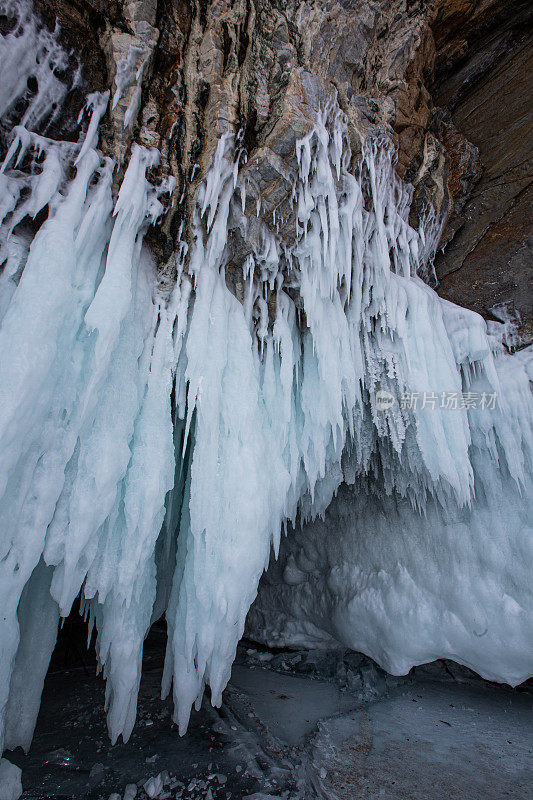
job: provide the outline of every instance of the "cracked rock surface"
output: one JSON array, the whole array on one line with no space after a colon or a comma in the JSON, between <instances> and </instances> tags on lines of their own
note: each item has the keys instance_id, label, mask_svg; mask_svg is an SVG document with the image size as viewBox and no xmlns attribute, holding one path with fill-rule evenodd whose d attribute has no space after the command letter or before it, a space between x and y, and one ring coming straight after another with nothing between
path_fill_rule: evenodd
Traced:
<instances>
[{"instance_id":1,"label":"cracked rock surface","mask_svg":"<svg viewBox=\"0 0 533 800\"><path fill-rule=\"evenodd\" d=\"M65 44L80 56L84 91L111 88L113 98L106 120L102 147L118 161L117 180L121 177L133 141L161 150L161 172L176 176L175 198L180 198L151 241L162 265L169 261L181 223L188 237L197 187L210 167L219 137L227 132L239 135L248 158L247 173L261 200L260 220L272 226L274 208L278 213L278 234L289 237L294 228L288 201L295 158L294 143L313 125L313 117L335 94L347 120L355 161L365 137L381 135L394 142L398 155L397 172L414 185L413 221L431 205L444 228L441 243L447 249L435 260L441 295L495 319L502 304L520 322L522 343L532 340L532 312L528 297L531 257L531 164L528 144L531 133L531 45L529 4L519 0L432 0L234 0L74 0L34 0L47 25L59 20Z\"/></svg>"}]
</instances>

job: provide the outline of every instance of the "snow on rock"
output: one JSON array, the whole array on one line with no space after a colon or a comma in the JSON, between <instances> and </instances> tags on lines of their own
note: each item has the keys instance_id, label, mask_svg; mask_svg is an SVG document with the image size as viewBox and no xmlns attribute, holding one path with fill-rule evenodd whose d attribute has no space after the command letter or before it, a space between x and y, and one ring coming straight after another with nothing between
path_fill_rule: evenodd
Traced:
<instances>
[{"instance_id":1,"label":"snow on rock","mask_svg":"<svg viewBox=\"0 0 533 800\"><path fill-rule=\"evenodd\" d=\"M7 759L1 758L0 761L0 800L18 800L22 793L21 772L20 768L8 761Z\"/></svg>"},{"instance_id":2,"label":"snow on rock","mask_svg":"<svg viewBox=\"0 0 533 800\"><path fill-rule=\"evenodd\" d=\"M354 171L344 117L333 96L296 146L297 166L292 195L296 233L289 243L257 217L260 202L241 167L247 158L237 135L223 134L193 212L193 240L176 242L176 283L170 294L159 292L154 261L142 238L164 211L159 196L175 188L170 178L155 188L146 177L159 158L157 152L134 145L117 199L112 194L113 161L97 152L98 124L110 100L109 93L89 96L79 143L46 138L46 113L15 120L0 180L0 400L0 747L29 746L59 616L67 616L77 595L97 632L97 651L106 680L106 704L111 741L129 737L135 720L144 639L152 621L165 613L169 634L163 681L164 695L172 689L181 733L208 683L213 704L219 704L262 572L279 550L283 526L292 530L248 620L252 634L275 643L342 642L368 653L393 672L438 656L450 656L497 680L516 682L532 671L530 569L533 561L526 503L531 496L532 419L528 353L506 356L496 322L489 332L480 316L443 301L416 276L425 274L439 233L429 216L419 231L408 225L411 190L395 177L393 149L386 138L367 138ZM0 51L8 72L27 69L19 38L7 35ZM41 103L61 103L62 89L44 79ZM30 223L44 208L48 218L37 230ZM29 4L11 2L8 7L25 13ZM469 407L474 393L483 407ZM233 249L237 234L245 246Z\"/></svg>"},{"instance_id":3,"label":"snow on rock","mask_svg":"<svg viewBox=\"0 0 533 800\"><path fill-rule=\"evenodd\" d=\"M51 33L39 23L28 0L2 0L1 10L9 22L8 31L0 40L0 69L2 76L2 82L0 88L0 118L10 120L17 104L24 97L28 102L21 121L22 125L30 129L43 124L50 125L61 111L61 105L69 87L58 77L58 73L63 72L68 64L68 55L58 42L58 31ZM28 86L30 77L37 85L37 91L32 93ZM73 86L79 82L79 73L75 72Z\"/></svg>"}]
</instances>

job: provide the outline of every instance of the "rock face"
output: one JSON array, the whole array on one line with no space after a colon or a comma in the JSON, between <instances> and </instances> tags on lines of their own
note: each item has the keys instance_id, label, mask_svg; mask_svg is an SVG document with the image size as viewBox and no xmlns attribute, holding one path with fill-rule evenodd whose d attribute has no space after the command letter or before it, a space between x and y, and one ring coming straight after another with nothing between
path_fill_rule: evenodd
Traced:
<instances>
[{"instance_id":1,"label":"rock face","mask_svg":"<svg viewBox=\"0 0 533 800\"><path fill-rule=\"evenodd\" d=\"M482 3L458 3L434 25L440 63L433 92L437 103L447 110L456 125L479 150L482 172L481 179L459 213L452 217L443 238L448 243L444 253L436 259L441 296L500 320L503 306L510 318L521 322L519 333L524 342L531 341L533 333L533 287L531 283L532 246L531 233L533 220L531 179L533 168L531 149L532 111L533 40L531 34L531 5L519 2L509 3L486 2ZM470 11L466 26L464 10L470 5L478 7Z\"/></svg>"},{"instance_id":2,"label":"rock face","mask_svg":"<svg viewBox=\"0 0 533 800\"><path fill-rule=\"evenodd\" d=\"M187 0L78 0L69 4L53 0L34 0L48 25L59 20L64 40L82 63L84 91L111 87L112 99L102 146L117 159L119 179L133 140L161 149L161 172L176 176L175 206L151 241L163 264L171 261L179 226L189 236L196 189L211 164L220 136L227 132L240 136L251 188L246 212L254 216L260 200L260 219L290 238L294 227L289 204L295 163L295 142L311 128L314 114L335 96L348 119L354 160L369 133L391 139L398 152L398 173L414 185L413 223L432 206L436 225L444 226L441 243L446 249L435 261L441 295L490 317L520 319L521 343L530 341L533 330L528 274L530 262L531 163L528 148L531 125L531 38L526 29L530 13L527 2L456 0L327 0ZM82 96L78 88L70 103L74 108ZM246 247L235 243L236 251L246 256Z\"/></svg>"}]
</instances>

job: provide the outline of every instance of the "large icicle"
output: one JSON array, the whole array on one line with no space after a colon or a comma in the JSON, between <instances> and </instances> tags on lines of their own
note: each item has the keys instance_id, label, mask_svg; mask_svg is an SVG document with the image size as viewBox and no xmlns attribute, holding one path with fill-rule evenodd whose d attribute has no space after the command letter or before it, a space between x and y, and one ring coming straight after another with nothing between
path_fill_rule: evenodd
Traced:
<instances>
[{"instance_id":1,"label":"large icicle","mask_svg":"<svg viewBox=\"0 0 533 800\"><path fill-rule=\"evenodd\" d=\"M58 616L66 616L79 592L99 622L99 656L108 678L109 728L114 741L121 732L127 739L134 722L143 639L149 626L155 595L155 546L164 515L164 502L175 476L170 397L173 363L172 320L162 300L155 299L155 267L143 243L144 232L163 210L157 195L174 187L170 180L155 190L144 173L157 163L159 153L135 146L114 208L112 197L113 162L97 154L98 123L107 106L109 93L91 95L86 105L91 114L84 139L78 144L54 141L30 129L47 120L48 105L62 100L53 75L47 84L46 73L38 84L43 110L28 112L17 127L0 173L4 193L0 248L5 265L2 280L0 343L0 607L0 747L29 746L37 714L43 681L56 637ZM57 61L55 37L46 38L34 24L26 3L11 4L6 11L19 14L20 29L4 38L0 52L16 71L27 52L20 47L21 41L36 36L44 49L37 62ZM47 206L49 217L32 238L26 222ZM46 156L29 174L16 167L33 153ZM75 178L67 181L67 169L75 164Z\"/></svg>"},{"instance_id":2,"label":"large icicle","mask_svg":"<svg viewBox=\"0 0 533 800\"><path fill-rule=\"evenodd\" d=\"M172 484L174 464L170 407L171 346L163 309L154 341L157 312L152 300L154 270L149 256L141 250L143 225L158 212L156 199L143 174L155 156L138 148L132 157L111 225L111 163L102 163L90 148L78 164L76 177L32 242L28 259L0 328L0 370L3 406L0 413L2 528L9 535L2 548L0 585L4 650L2 689L9 687L9 673L18 642L17 599L43 553L46 563L55 567L50 590L64 616L83 585L86 599L98 592L99 604L111 604L116 596L141 629L137 644L128 636L128 646L138 662L151 611L144 584L141 571L148 569L163 516L165 494ZM114 666L120 646L116 637L126 636L126 627L115 624L109 636L101 628L100 656L110 676L109 691L125 684ZM112 735L131 730L134 714L120 724L111 724ZM141 497L139 472L152 475ZM156 430L162 446L151 440L149 429ZM135 680L127 700L135 706ZM131 539L139 553L132 565ZM111 608L107 617L116 621L117 608ZM140 587L129 579L134 571ZM87 188L96 173L97 185Z\"/></svg>"},{"instance_id":3,"label":"large icicle","mask_svg":"<svg viewBox=\"0 0 533 800\"><path fill-rule=\"evenodd\" d=\"M279 561L270 567L248 619L248 634L272 646L333 647L346 646L369 655L393 674L405 674L413 665L444 657L463 663L489 679L517 685L532 673L533 603L530 576L532 563L531 400L532 354L525 353L513 356L501 354L496 360L501 409L481 408L481 397L491 398L493 390L482 367L467 381L464 395L478 405L468 411L472 440L470 456L475 482L471 503L462 506L454 497L429 495L422 505L423 514L403 494L398 484L392 491L385 468L400 474L408 470L415 442L404 448L401 460L382 464L372 479L355 476L341 488L324 518L293 529L282 545ZM451 420L459 420L460 410L447 409ZM348 479L352 465L347 454L344 474Z\"/></svg>"}]
</instances>

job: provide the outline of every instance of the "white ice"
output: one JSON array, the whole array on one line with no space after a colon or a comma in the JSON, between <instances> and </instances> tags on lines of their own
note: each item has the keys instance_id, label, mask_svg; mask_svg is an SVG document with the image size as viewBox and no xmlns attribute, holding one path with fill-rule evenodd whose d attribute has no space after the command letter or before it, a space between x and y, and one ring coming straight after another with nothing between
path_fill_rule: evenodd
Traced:
<instances>
[{"instance_id":1,"label":"white ice","mask_svg":"<svg viewBox=\"0 0 533 800\"><path fill-rule=\"evenodd\" d=\"M177 720L184 731L191 704L209 683L214 704L219 702L249 603L272 547L276 554L282 520L307 520L323 513L343 480L356 486L346 503L352 515L361 507L357 530L362 530L369 563L360 562L351 534L335 522L316 522L286 539L280 563L270 569L283 575L272 590L268 579L249 620L249 633L269 643L314 642L317 619L322 620L322 641L353 646L370 654L391 671L404 672L421 661L448 655L492 678L517 683L531 672L531 597L527 575L532 563L528 534L532 436L531 395L523 357L494 356L482 317L446 302L417 277L425 244L407 222L409 200L394 177L390 151L384 141L364 148L359 181L348 173L342 117L334 108L298 146L299 175L294 190L299 236L288 254L275 243L251 254L242 269L247 288L242 306L230 293L224 280L229 226L239 224L245 230L240 197L235 198L232 139L222 138L200 202L190 266L195 282L195 298L179 378L188 388L187 424L194 442L182 513L175 579L167 616L169 635L164 691L168 691L173 674ZM298 326L298 311L284 288L284 269L296 270L306 325ZM390 591L383 599L375 588L367 605L352 598L376 570ZM469 623L475 608L486 606L493 631ZM460 547L460 530L445 540L452 518L469 531ZM393 405L382 411L376 402L380 392L388 392ZM290 556L292 545L304 548L303 568ZM498 516L493 509L507 496L513 510ZM331 568L331 586L324 588L316 577ZM469 412L466 406L470 395L486 406ZM457 410L441 407L443 397L456 397ZM383 521L384 531L380 548L373 532ZM420 397L420 408L410 408L405 397ZM413 575L401 568L403 551ZM390 511L399 503L404 510L401 518ZM314 560L315 537L324 542ZM298 591L303 580L309 601ZM500 554L489 563L486 550ZM510 625L507 615L511 606L516 612ZM271 310L265 300L270 287Z\"/></svg>"},{"instance_id":2,"label":"white ice","mask_svg":"<svg viewBox=\"0 0 533 800\"><path fill-rule=\"evenodd\" d=\"M143 245L143 233L163 210L157 195L173 187L170 181L155 190L144 175L158 160L157 152L135 147L115 205L111 194L113 163L96 152L98 121L107 106L108 93L87 99L91 117L80 145L53 141L19 123L1 172L12 192L0 239L7 270L0 337L0 514L2 534L0 548L0 735L2 746L29 748L38 709L42 685L57 633L57 617L67 615L82 586L85 609L98 623L98 653L107 678L109 725L113 740L122 732L127 737L133 726L143 640L150 623L156 578L154 547L163 520L165 496L173 482L174 468L170 398L173 322L155 295L155 271L152 258ZM45 159L29 176L15 168L22 155L45 154ZM47 206L48 218L32 238L24 222ZM75 160L76 176L69 182L65 171ZM20 200L20 187L31 190Z\"/></svg>"},{"instance_id":3,"label":"white ice","mask_svg":"<svg viewBox=\"0 0 533 800\"><path fill-rule=\"evenodd\" d=\"M20 768L12 764L6 759L0 757L0 800L18 800L22 793L21 772Z\"/></svg>"}]
</instances>

